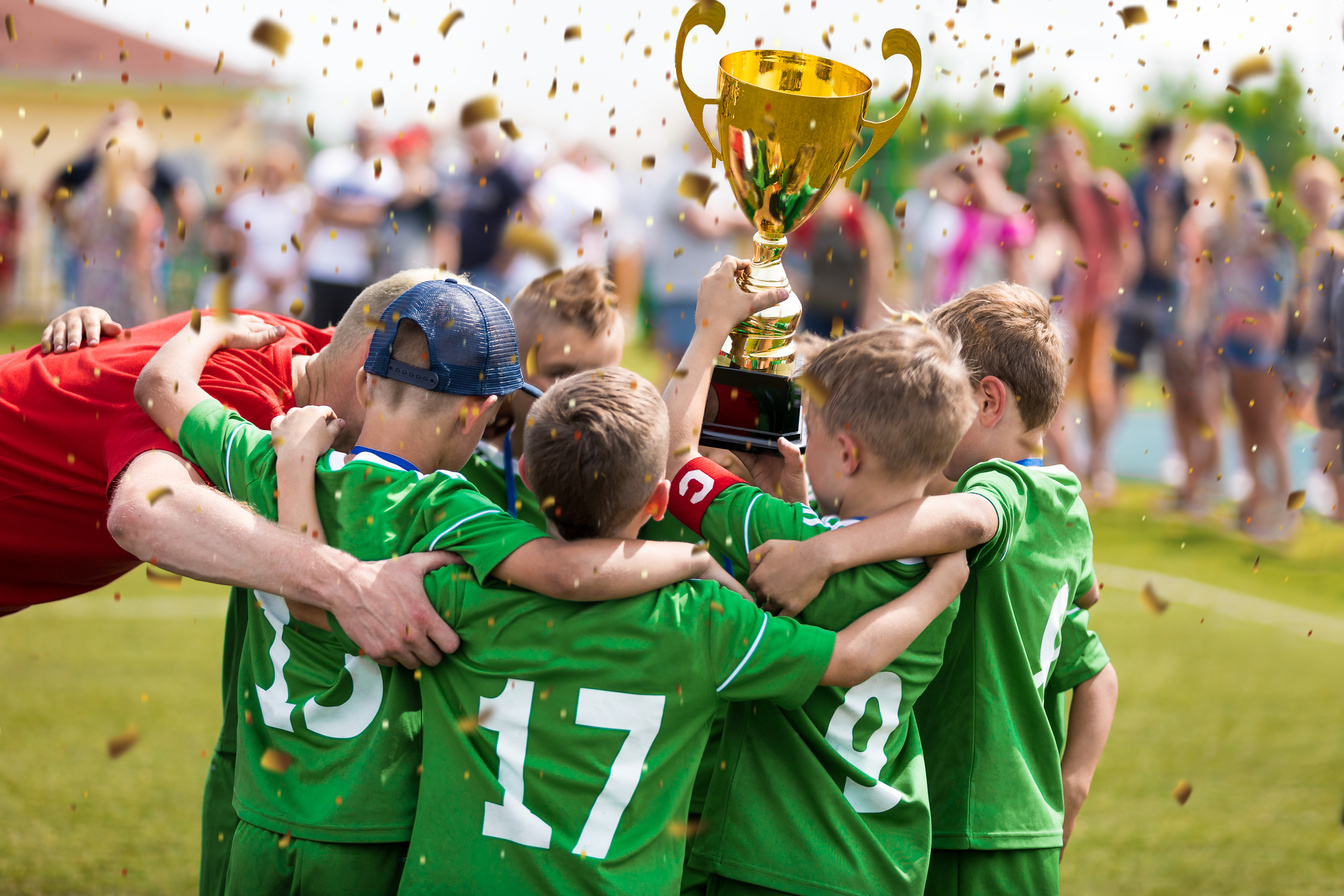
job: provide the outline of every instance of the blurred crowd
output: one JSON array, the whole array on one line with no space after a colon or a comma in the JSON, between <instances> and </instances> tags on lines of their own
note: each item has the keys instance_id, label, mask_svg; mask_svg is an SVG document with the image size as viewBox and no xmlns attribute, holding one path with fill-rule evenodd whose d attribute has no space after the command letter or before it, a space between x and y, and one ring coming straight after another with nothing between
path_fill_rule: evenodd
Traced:
<instances>
[{"instance_id":1,"label":"blurred crowd","mask_svg":"<svg viewBox=\"0 0 1344 896\"><path fill-rule=\"evenodd\" d=\"M1183 471L1173 499L1186 513L1205 515L1222 491L1224 409L1235 409L1238 449L1250 479L1237 508L1237 522L1255 538L1278 539L1292 533L1289 431L1299 421L1319 428L1319 462L1336 492L1334 514L1344 520L1344 353L1344 180L1331 162L1312 156L1292 170L1293 199L1312 225L1304 244L1295 246L1275 228L1266 209L1276 202L1263 166L1224 125L1180 122L1149 127L1137 148L1143 162L1129 178L1091 163L1087 139L1065 124L1037 136L1022 194L1008 186L1009 154L996 140L971 137L923 169L890 215L841 184L790 240L784 263L805 310L801 326L824 336L880 324L898 310L927 310L975 285L1004 279L1026 284L1055 301L1072 340L1069 395L1052 430L1050 453L1081 475L1096 501L1110 501L1118 489L1111 445L1132 377L1142 366L1157 373ZM400 269L429 266L465 274L506 301L539 274L583 262L606 264L625 316L642 320L666 375L691 338L698 281L723 254L750 255L751 227L695 137L634 171L620 170L591 143L563 144L500 120L493 97L466 103L452 132L434 133L419 125L390 133L360 124L351 143L310 151L309 142L275 140L253 161L231 165L211 195L157 156L128 103L113 111L83 157L72 160L46 190L69 304L97 304L131 325L168 313L165 267L187 231L198 233L208 273L199 279L194 303L291 314L322 326L333 324L365 285ZM0 191L0 318L11 286L19 217L15 196ZM688 172L715 186L707 193L684 189Z\"/></svg>"}]
</instances>

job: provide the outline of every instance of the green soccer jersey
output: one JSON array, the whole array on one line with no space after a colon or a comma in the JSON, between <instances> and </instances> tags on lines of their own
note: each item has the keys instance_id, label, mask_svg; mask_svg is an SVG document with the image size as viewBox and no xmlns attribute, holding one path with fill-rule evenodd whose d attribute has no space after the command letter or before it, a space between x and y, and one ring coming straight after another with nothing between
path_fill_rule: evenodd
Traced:
<instances>
[{"instance_id":1,"label":"green soccer jersey","mask_svg":"<svg viewBox=\"0 0 1344 896\"><path fill-rule=\"evenodd\" d=\"M466 464L462 466L461 474L472 483L481 494L506 512L510 510L503 451L483 440ZM547 532L547 524L537 498L526 485L521 476L515 470L514 475L515 491L513 513L518 519L531 524L543 532Z\"/></svg>"},{"instance_id":2,"label":"green soccer jersey","mask_svg":"<svg viewBox=\"0 0 1344 896\"><path fill-rule=\"evenodd\" d=\"M559 602L514 588L480 588L463 570L447 568L430 574L430 597L462 637L462 646L449 662L423 671L424 765L419 807L400 892L403 896L455 893L610 893L670 896L680 891L687 813L696 764L715 708L724 700L774 700L794 708L807 699L823 675L834 648L835 634L770 615L715 583L693 580L636 597L603 603Z\"/></svg>"},{"instance_id":3,"label":"green soccer jersey","mask_svg":"<svg viewBox=\"0 0 1344 896\"><path fill-rule=\"evenodd\" d=\"M1059 750L1063 750L1066 734L1066 696L1070 691L1099 674L1110 662L1099 636L1089 628L1089 612L1081 607L1071 606L1067 612L1061 635L1060 654L1046 689L1045 704L1052 732Z\"/></svg>"},{"instance_id":4,"label":"green soccer jersey","mask_svg":"<svg viewBox=\"0 0 1344 896\"><path fill-rule=\"evenodd\" d=\"M234 801L240 818L257 826L307 839L340 842L396 841L409 839L418 788L420 716L416 689L389 686L399 675L363 656L334 634L292 619L285 600L269 593L238 590L248 617L239 666L236 699L238 753ZM456 551L482 577L518 547L544 534L503 514L458 474L441 471L427 475L403 468L374 452L329 453L318 461L315 482L318 510L330 543L364 560L383 559L418 550L437 548ZM179 436L184 455L231 495L271 519L277 518L275 456L269 435L211 399L195 406L183 422Z\"/></svg>"},{"instance_id":5,"label":"green soccer jersey","mask_svg":"<svg viewBox=\"0 0 1344 896\"><path fill-rule=\"evenodd\" d=\"M920 736L910 711L939 668L948 631L958 610L955 601L886 669L854 688L819 687L798 710L761 703L731 706L704 810L704 826L696 838L690 864L740 881L801 894L922 894L930 847L930 820ZM772 538L805 539L845 523L820 519L811 508L777 499L741 480L704 458L695 458L673 477L672 509L680 520L706 537L713 551L724 551L740 569L746 569L749 551ZM865 566L833 576L799 619L835 632L908 591L922 580L928 568L921 559Z\"/></svg>"},{"instance_id":6,"label":"green soccer jersey","mask_svg":"<svg viewBox=\"0 0 1344 896\"><path fill-rule=\"evenodd\" d=\"M1077 477L1061 466L1044 467L994 460L974 466L961 477L955 490L987 498L999 516L996 535L971 553L969 579L962 593L962 609L949 634L945 665L915 710L924 736L936 849L1030 849L1062 846L1063 805L1060 757L1046 709L1046 688L1060 654L1068 608L1093 586L1092 536Z\"/></svg>"}]
</instances>

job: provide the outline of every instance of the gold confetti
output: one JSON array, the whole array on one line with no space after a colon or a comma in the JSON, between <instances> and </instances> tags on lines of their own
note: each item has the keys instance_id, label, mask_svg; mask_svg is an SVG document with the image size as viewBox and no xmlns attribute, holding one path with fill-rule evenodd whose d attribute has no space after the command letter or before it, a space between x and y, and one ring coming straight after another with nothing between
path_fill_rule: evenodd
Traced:
<instances>
[{"instance_id":1,"label":"gold confetti","mask_svg":"<svg viewBox=\"0 0 1344 896\"><path fill-rule=\"evenodd\" d=\"M292 233L290 239L291 245L299 252L303 252L304 248L303 244L297 235L297 234Z\"/></svg>"},{"instance_id":2,"label":"gold confetti","mask_svg":"<svg viewBox=\"0 0 1344 896\"><path fill-rule=\"evenodd\" d=\"M367 315L364 320L366 328L371 329L375 329L381 332L385 332L386 328L386 324L379 318L372 315Z\"/></svg>"},{"instance_id":3,"label":"gold confetti","mask_svg":"<svg viewBox=\"0 0 1344 896\"><path fill-rule=\"evenodd\" d=\"M43 124L31 139L33 147L41 147L50 134L50 130L48 126Z\"/></svg>"},{"instance_id":4,"label":"gold confetti","mask_svg":"<svg viewBox=\"0 0 1344 896\"><path fill-rule=\"evenodd\" d=\"M427 106L427 111L431 113L435 112L436 106L436 101L433 99L429 99Z\"/></svg>"},{"instance_id":5,"label":"gold confetti","mask_svg":"<svg viewBox=\"0 0 1344 896\"><path fill-rule=\"evenodd\" d=\"M1172 796L1181 806L1185 805L1192 793L1192 786L1187 780L1182 779L1176 786L1172 792Z\"/></svg>"},{"instance_id":6,"label":"gold confetti","mask_svg":"<svg viewBox=\"0 0 1344 896\"><path fill-rule=\"evenodd\" d=\"M217 62L214 69L214 74L219 74L222 68L224 57L223 51L220 51L219 53Z\"/></svg>"},{"instance_id":7,"label":"gold confetti","mask_svg":"<svg viewBox=\"0 0 1344 896\"><path fill-rule=\"evenodd\" d=\"M538 363L539 345L534 344L528 351L525 362L525 372L528 377L535 376L539 369Z\"/></svg>"},{"instance_id":8,"label":"gold confetti","mask_svg":"<svg viewBox=\"0 0 1344 896\"><path fill-rule=\"evenodd\" d=\"M523 136L522 133L512 119L502 119L499 124L502 131L513 141L517 141Z\"/></svg>"},{"instance_id":9,"label":"gold confetti","mask_svg":"<svg viewBox=\"0 0 1344 896\"><path fill-rule=\"evenodd\" d=\"M829 36L829 32L823 30L822 37L822 41L828 50L831 49L831 42Z\"/></svg>"},{"instance_id":10,"label":"gold confetti","mask_svg":"<svg viewBox=\"0 0 1344 896\"><path fill-rule=\"evenodd\" d=\"M152 566L147 565L146 568L147 579L151 582L162 587L169 588L180 588L182 584L182 576L158 570Z\"/></svg>"},{"instance_id":11,"label":"gold confetti","mask_svg":"<svg viewBox=\"0 0 1344 896\"><path fill-rule=\"evenodd\" d=\"M243 176L243 181L246 182L250 177L253 171L252 166L248 166L244 169Z\"/></svg>"},{"instance_id":12,"label":"gold confetti","mask_svg":"<svg viewBox=\"0 0 1344 896\"><path fill-rule=\"evenodd\" d=\"M1305 500L1305 490L1297 490L1290 493L1287 499L1287 510L1292 511L1300 510L1304 506Z\"/></svg>"},{"instance_id":13,"label":"gold confetti","mask_svg":"<svg viewBox=\"0 0 1344 896\"><path fill-rule=\"evenodd\" d=\"M537 258L549 268L560 264L561 255L559 246L551 235L545 231L534 226L519 222L513 222L508 225L501 240L501 244L505 249L529 254Z\"/></svg>"},{"instance_id":14,"label":"gold confetti","mask_svg":"<svg viewBox=\"0 0 1344 896\"><path fill-rule=\"evenodd\" d=\"M277 842L277 847L282 850L287 849L290 845L292 841L291 834L287 831Z\"/></svg>"},{"instance_id":15,"label":"gold confetti","mask_svg":"<svg viewBox=\"0 0 1344 896\"><path fill-rule=\"evenodd\" d=\"M290 315L295 318L299 318L302 314L305 307L303 300L296 298L289 307Z\"/></svg>"},{"instance_id":16,"label":"gold confetti","mask_svg":"<svg viewBox=\"0 0 1344 896\"><path fill-rule=\"evenodd\" d=\"M471 101L463 105L460 112L460 124L463 129L468 128L480 122L497 120L500 116L497 97L491 96L484 96Z\"/></svg>"},{"instance_id":17,"label":"gold confetti","mask_svg":"<svg viewBox=\"0 0 1344 896\"><path fill-rule=\"evenodd\" d=\"M1146 10L1143 6L1126 6L1118 14L1122 19L1125 29L1140 24L1146 24L1148 21Z\"/></svg>"},{"instance_id":18,"label":"gold confetti","mask_svg":"<svg viewBox=\"0 0 1344 896\"><path fill-rule=\"evenodd\" d=\"M1019 60L1026 58L1034 54L1035 50L1034 43L1027 43L1013 49L1011 53L1010 64L1016 65Z\"/></svg>"},{"instance_id":19,"label":"gold confetti","mask_svg":"<svg viewBox=\"0 0 1344 896\"><path fill-rule=\"evenodd\" d=\"M1074 262L1075 265L1085 270L1089 269L1088 268L1088 263L1080 258L1075 257Z\"/></svg>"},{"instance_id":20,"label":"gold confetti","mask_svg":"<svg viewBox=\"0 0 1344 896\"><path fill-rule=\"evenodd\" d=\"M1139 360L1134 354L1122 351L1116 348L1112 347L1109 352L1110 359L1115 363L1131 371L1137 371L1139 364Z\"/></svg>"},{"instance_id":21,"label":"gold confetti","mask_svg":"<svg viewBox=\"0 0 1344 896\"><path fill-rule=\"evenodd\" d=\"M309 112L306 117L306 125L310 138L315 138L315 133L314 129L315 121L315 113Z\"/></svg>"},{"instance_id":22,"label":"gold confetti","mask_svg":"<svg viewBox=\"0 0 1344 896\"><path fill-rule=\"evenodd\" d=\"M833 317L830 333L831 338L835 339L844 334L845 326L843 317Z\"/></svg>"},{"instance_id":23,"label":"gold confetti","mask_svg":"<svg viewBox=\"0 0 1344 896\"><path fill-rule=\"evenodd\" d=\"M449 31L456 23L464 17L464 12L461 10L455 10L451 12L442 20L437 29L441 36L446 38Z\"/></svg>"},{"instance_id":24,"label":"gold confetti","mask_svg":"<svg viewBox=\"0 0 1344 896\"><path fill-rule=\"evenodd\" d=\"M1000 129L995 133L994 137L997 142L1002 145L1017 139L1027 136L1028 132L1026 128L1020 125L1011 125Z\"/></svg>"},{"instance_id":25,"label":"gold confetti","mask_svg":"<svg viewBox=\"0 0 1344 896\"><path fill-rule=\"evenodd\" d=\"M793 381L817 408L823 408L829 397L829 391L821 381L805 372L795 377Z\"/></svg>"},{"instance_id":26,"label":"gold confetti","mask_svg":"<svg viewBox=\"0 0 1344 896\"><path fill-rule=\"evenodd\" d=\"M1240 88L1232 84L1228 84L1225 89L1227 93L1228 92L1236 96L1240 96L1241 92Z\"/></svg>"},{"instance_id":27,"label":"gold confetti","mask_svg":"<svg viewBox=\"0 0 1344 896\"><path fill-rule=\"evenodd\" d=\"M903 219L905 217L907 204L906 199L902 198L897 201L894 207L893 213L895 218Z\"/></svg>"},{"instance_id":28,"label":"gold confetti","mask_svg":"<svg viewBox=\"0 0 1344 896\"><path fill-rule=\"evenodd\" d=\"M131 723L123 732L108 739L107 746L108 754L110 759L117 759L131 749L139 740L138 728Z\"/></svg>"},{"instance_id":29,"label":"gold confetti","mask_svg":"<svg viewBox=\"0 0 1344 896\"><path fill-rule=\"evenodd\" d=\"M891 96L890 99L893 104L896 104L901 102L909 91L909 83L904 81Z\"/></svg>"},{"instance_id":30,"label":"gold confetti","mask_svg":"<svg viewBox=\"0 0 1344 896\"><path fill-rule=\"evenodd\" d=\"M1255 76L1273 74L1274 67L1267 55L1259 54L1244 59L1234 66L1231 73L1231 80L1233 84L1239 84L1243 81Z\"/></svg>"},{"instance_id":31,"label":"gold confetti","mask_svg":"<svg viewBox=\"0 0 1344 896\"><path fill-rule=\"evenodd\" d=\"M642 157L641 162L641 168L644 170L649 170L655 167L655 155L647 155Z\"/></svg>"},{"instance_id":32,"label":"gold confetti","mask_svg":"<svg viewBox=\"0 0 1344 896\"><path fill-rule=\"evenodd\" d=\"M863 202L867 202L871 189L871 182L869 179L865 179L861 184L860 193L860 200Z\"/></svg>"},{"instance_id":33,"label":"gold confetti","mask_svg":"<svg viewBox=\"0 0 1344 896\"><path fill-rule=\"evenodd\" d=\"M703 825L702 821L698 820L690 821L692 820L682 821L673 819L668 825L666 830L670 836L680 839L684 839L696 834Z\"/></svg>"},{"instance_id":34,"label":"gold confetti","mask_svg":"<svg viewBox=\"0 0 1344 896\"><path fill-rule=\"evenodd\" d=\"M260 761L261 768L277 774L285 774L293 761L292 755L276 748L266 748Z\"/></svg>"},{"instance_id":35,"label":"gold confetti","mask_svg":"<svg viewBox=\"0 0 1344 896\"><path fill-rule=\"evenodd\" d=\"M601 208L595 208L591 220L591 226L595 228L601 226L603 215Z\"/></svg>"},{"instance_id":36,"label":"gold confetti","mask_svg":"<svg viewBox=\"0 0 1344 896\"><path fill-rule=\"evenodd\" d=\"M1258 573L1259 566L1261 557L1258 554L1253 564L1253 573Z\"/></svg>"},{"instance_id":37,"label":"gold confetti","mask_svg":"<svg viewBox=\"0 0 1344 896\"><path fill-rule=\"evenodd\" d=\"M564 41L568 41L582 38L582 30L580 25L571 25L566 28L564 34Z\"/></svg>"},{"instance_id":38,"label":"gold confetti","mask_svg":"<svg viewBox=\"0 0 1344 896\"><path fill-rule=\"evenodd\" d=\"M169 486L160 486L149 491L146 497L151 507L160 499L174 493Z\"/></svg>"},{"instance_id":39,"label":"gold confetti","mask_svg":"<svg viewBox=\"0 0 1344 896\"><path fill-rule=\"evenodd\" d=\"M1209 52L1211 48L1210 45L1210 40L1206 39L1202 43L1202 48L1204 52Z\"/></svg>"},{"instance_id":40,"label":"gold confetti","mask_svg":"<svg viewBox=\"0 0 1344 896\"><path fill-rule=\"evenodd\" d=\"M5 19L6 30L8 38L11 42L17 42L17 32L14 18L12 14L6 14Z\"/></svg>"},{"instance_id":41,"label":"gold confetti","mask_svg":"<svg viewBox=\"0 0 1344 896\"><path fill-rule=\"evenodd\" d=\"M558 78L554 78L547 94L547 99L552 99L556 96L558 83Z\"/></svg>"},{"instance_id":42,"label":"gold confetti","mask_svg":"<svg viewBox=\"0 0 1344 896\"><path fill-rule=\"evenodd\" d=\"M171 120L173 114L170 108L165 104L161 104L160 109L160 115L166 120Z\"/></svg>"},{"instance_id":43,"label":"gold confetti","mask_svg":"<svg viewBox=\"0 0 1344 896\"><path fill-rule=\"evenodd\" d=\"M692 446L688 444L680 447L674 450L674 455L679 457L684 455L688 453L692 450Z\"/></svg>"},{"instance_id":44,"label":"gold confetti","mask_svg":"<svg viewBox=\"0 0 1344 896\"><path fill-rule=\"evenodd\" d=\"M925 114L921 113L920 120L920 135L927 135L928 131L928 122Z\"/></svg>"},{"instance_id":45,"label":"gold confetti","mask_svg":"<svg viewBox=\"0 0 1344 896\"><path fill-rule=\"evenodd\" d=\"M115 146L120 142L117 136L113 136L106 142L105 147L105 151L110 150L114 146Z\"/></svg>"},{"instance_id":46,"label":"gold confetti","mask_svg":"<svg viewBox=\"0 0 1344 896\"><path fill-rule=\"evenodd\" d=\"M271 50L277 55L283 58L292 37L288 29L279 23L268 19L263 19L257 23L251 34L252 41Z\"/></svg>"},{"instance_id":47,"label":"gold confetti","mask_svg":"<svg viewBox=\"0 0 1344 896\"><path fill-rule=\"evenodd\" d=\"M1147 610L1155 615L1159 615L1167 610L1170 603L1158 596L1151 582L1146 582L1143 587L1139 595L1142 606Z\"/></svg>"},{"instance_id":48,"label":"gold confetti","mask_svg":"<svg viewBox=\"0 0 1344 896\"><path fill-rule=\"evenodd\" d=\"M1004 98L1006 86L1004 83L996 83L993 88L993 95L998 98Z\"/></svg>"},{"instance_id":49,"label":"gold confetti","mask_svg":"<svg viewBox=\"0 0 1344 896\"><path fill-rule=\"evenodd\" d=\"M385 100L383 90L379 88L371 91L371 101L373 108L383 108Z\"/></svg>"},{"instance_id":50,"label":"gold confetti","mask_svg":"<svg viewBox=\"0 0 1344 896\"><path fill-rule=\"evenodd\" d=\"M696 172L686 172L681 177L678 184L678 195L684 198L696 200L703 208L717 184L707 176Z\"/></svg>"},{"instance_id":51,"label":"gold confetti","mask_svg":"<svg viewBox=\"0 0 1344 896\"><path fill-rule=\"evenodd\" d=\"M373 168L375 179L381 178L382 168L381 158L375 158L373 164Z\"/></svg>"}]
</instances>

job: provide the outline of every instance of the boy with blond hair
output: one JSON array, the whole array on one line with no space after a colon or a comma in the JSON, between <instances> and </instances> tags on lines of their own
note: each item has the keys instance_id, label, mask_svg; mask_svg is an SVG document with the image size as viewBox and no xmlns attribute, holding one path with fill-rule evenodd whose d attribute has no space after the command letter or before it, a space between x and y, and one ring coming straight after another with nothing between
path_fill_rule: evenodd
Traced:
<instances>
[{"instance_id":1,"label":"boy with blond hair","mask_svg":"<svg viewBox=\"0 0 1344 896\"><path fill-rule=\"evenodd\" d=\"M910 710L942 663L944 643L957 611L955 602L932 622L894 662L853 688L820 686L796 709L758 703L730 707L690 865L709 874L708 893L923 894L930 844L930 819L920 735ZM760 544L775 538L804 539L919 499L929 479L946 465L972 414L968 373L951 340L919 325L903 325L855 334L831 342L808 360L806 471L826 519L802 503L789 503L743 481L699 454L696 445L718 353L731 327L755 310L779 300L779 294L746 294L736 286L735 273L747 263L726 257L700 286L696 334L666 394L672 430L668 459L673 513L743 571ZM904 602L929 570L920 552L837 574L800 619L835 631L877 607ZM780 825L779 820L797 817L801 823Z\"/></svg>"},{"instance_id":2,"label":"boy with blond hair","mask_svg":"<svg viewBox=\"0 0 1344 896\"><path fill-rule=\"evenodd\" d=\"M1113 719L1117 685L1110 662L1086 631L1086 613L1070 614L1070 608L1094 603L1098 587L1092 565L1092 536L1078 478L1061 466L1043 467L1043 437L1063 395L1067 369L1062 338L1047 301L1026 287L1001 283L975 289L933 311L928 326L958 341L971 373L976 410L943 474L956 483L955 493L916 501L851 528L798 544L764 545L750 583L779 605L795 611L834 573L855 564L918 553L969 548L971 575L948 640L946 662L915 709L925 747L933 814L933 848L927 894L1058 894L1060 849L1087 792ZM1050 720L1059 714L1058 685L1075 688L1067 742L1062 760ZM1067 668L1057 668L1063 644L1069 651Z\"/></svg>"},{"instance_id":3,"label":"boy with blond hair","mask_svg":"<svg viewBox=\"0 0 1344 896\"><path fill-rule=\"evenodd\" d=\"M582 264L556 275L550 274L532 280L508 305L515 324L526 383L543 393L555 383L578 372L621 364L625 335L624 323L617 307L615 287L598 264ZM485 496L517 518L545 531L546 525L537 497L517 473L518 459L522 452L525 422L535 397L517 392L503 401L498 418L490 427L461 472Z\"/></svg>"},{"instance_id":4,"label":"boy with blond hair","mask_svg":"<svg viewBox=\"0 0 1344 896\"><path fill-rule=\"evenodd\" d=\"M453 549L480 579L493 575L558 596L619 597L710 571L712 564L683 545L639 545L612 541L565 545L499 511L457 473L495 412L500 396L525 388L511 319L502 304L489 294L428 270L391 279L399 291L370 322L367 359L352 385L364 413L358 445L319 457L314 485L313 458L297 435L286 457L276 458L280 441L229 411L196 385L206 359L224 341L219 334L265 327L258 319L239 316L231 325L206 317L199 334L187 326L146 365L135 393L142 406L212 480L271 519L327 539L361 559L381 559L413 551ZM328 628L328 615L264 592L244 592L245 629L232 711L241 719L233 802L241 820L232 843L226 892L244 894L390 893L398 884L419 786L419 703L409 671L381 668ZM309 408L294 416L330 417L330 409ZM320 422L328 446L340 424ZM288 510L278 499L293 491Z\"/></svg>"}]
</instances>

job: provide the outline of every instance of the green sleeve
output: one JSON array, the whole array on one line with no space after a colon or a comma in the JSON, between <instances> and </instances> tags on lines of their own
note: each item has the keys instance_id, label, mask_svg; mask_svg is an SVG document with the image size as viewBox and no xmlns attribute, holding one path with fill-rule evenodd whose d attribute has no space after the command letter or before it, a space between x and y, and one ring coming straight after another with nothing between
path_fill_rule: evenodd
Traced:
<instances>
[{"instance_id":1,"label":"green sleeve","mask_svg":"<svg viewBox=\"0 0 1344 896\"><path fill-rule=\"evenodd\" d=\"M770 539L804 540L827 529L826 523L807 505L788 502L773 496L750 484L743 483L726 488L710 504L701 523L701 533L713 552L729 557L734 565L747 569L749 552Z\"/></svg>"},{"instance_id":2,"label":"green sleeve","mask_svg":"<svg viewBox=\"0 0 1344 896\"><path fill-rule=\"evenodd\" d=\"M1098 635L1088 627L1089 615L1087 610L1072 606L1066 616L1061 633L1061 646L1059 658L1046 685L1046 700L1051 699L1050 694L1062 694L1095 677L1109 664L1110 660Z\"/></svg>"},{"instance_id":3,"label":"green sleeve","mask_svg":"<svg viewBox=\"0 0 1344 896\"><path fill-rule=\"evenodd\" d=\"M1002 560L1010 549L1027 511L1028 497L1025 483L997 469L989 468L975 471L960 481L957 487L958 492L980 495L989 501L994 508L998 518L998 526L994 536L984 543L968 552L968 561L972 569L982 569Z\"/></svg>"},{"instance_id":4,"label":"green sleeve","mask_svg":"<svg viewBox=\"0 0 1344 896\"><path fill-rule=\"evenodd\" d=\"M695 589L694 604L700 612L707 645L708 672L721 699L729 701L769 700L787 709L799 709L819 684L832 656L836 639L835 633L787 618L771 616L737 594L711 582L696 581L689 584Z\"/></svg>"},{"instance_id":5,"label":"green sleeve","mask_svg":"<svg viewBox=\"0 0 1344 896\"><path fill-rule=\"evenodd\" d=\"M212 397L195 404L183 421L178 434L179 444L185 458L198 466L217 487L234 498L247 501L259 491L250 487L260 480L275 480L275 454L272 448L270 433L254 426ZM266 507L256 507L258 511L274 518L273 497Z\"/></svg>"},{"instance_id":6,"label":"green sleeve","mask_svg":"<svg viewBox=\"0 0 1344 896\"><path fill-rule=\"evenodd\" d=\"M412 551L448 550L459 554L480 581L484 581L497 565L525 543L548 536L533 525L513 518L482 495L459 474L440 472L433 474L436 480L431 491L421 505L427 534Z\"/></svg>"}]
</instances>

